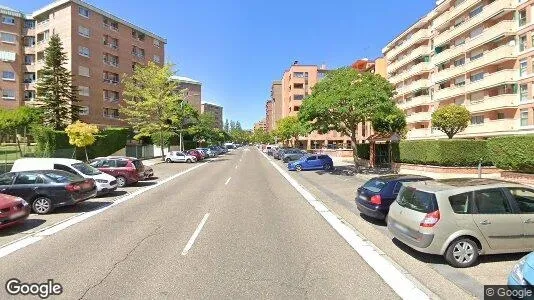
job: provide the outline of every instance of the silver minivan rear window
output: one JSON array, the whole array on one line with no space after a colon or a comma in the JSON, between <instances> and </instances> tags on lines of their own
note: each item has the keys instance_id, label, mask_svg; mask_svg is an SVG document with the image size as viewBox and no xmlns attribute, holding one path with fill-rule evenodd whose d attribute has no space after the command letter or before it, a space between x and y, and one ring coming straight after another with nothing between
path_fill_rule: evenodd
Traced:
<instances>
[{"instance_id":1,"label":"silver minivan rear window","mask_svg":"<svg viewBox=\"0 0 534 300\"><path fill-rule=\"evenodd\" d=\"M402 187L400 192L396 200L399 205L406 208L420 212L427 213L433 212L439 209L438 207L435 195L431 193L424 192L410 187Z\"/></svg>"}]
</instances>

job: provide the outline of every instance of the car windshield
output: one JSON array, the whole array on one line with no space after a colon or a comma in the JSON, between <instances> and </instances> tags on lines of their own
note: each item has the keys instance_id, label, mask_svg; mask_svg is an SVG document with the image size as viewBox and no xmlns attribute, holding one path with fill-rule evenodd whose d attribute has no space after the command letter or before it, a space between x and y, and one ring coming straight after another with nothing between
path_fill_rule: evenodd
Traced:
<instances>
[{"instance_id":1,"label":"car windshield","mask_svg":"<svg viewBox=\"0 0 534 300\"><path fill-rule=\"evenodd\" d=\"M387 184L387 183L378 179L372 179L368 181L363 185L363 188L375 193L379 193Z\"/></svg>"},{"instance_id":2,"label":"car windshield","mask_svg":"<svg viewBox=\"0 0 534 300\"><path fill-rule=\"evenodd\" d=\"M79 181L84 179L80 176L72 173L60 171L48 171L42 174L46 176L46 177L57 183L68 183L74 181Z\"/></svg>"},{"instance_id":3,"label":"car windshield","mask_svg":"<svg viewBox=\"0 0 534 300\"><path fill-rule=\"evenodd\" d=\"M87 164L83 163L76 163L71 166L73 167L80 172L85 175L92 176L102 174L99 170Z\"/></svg>"},{"instance_id":4,"label":"car windshield","mask_svg":"<svg viewBox=\"0 0 534 300\"><path fill-rule=\"evenodd\" d=\"M141 160L133 160L132 162L136 169L137 170L141 170L143 167L144 166Z\"/></svg>"}]
</instances>

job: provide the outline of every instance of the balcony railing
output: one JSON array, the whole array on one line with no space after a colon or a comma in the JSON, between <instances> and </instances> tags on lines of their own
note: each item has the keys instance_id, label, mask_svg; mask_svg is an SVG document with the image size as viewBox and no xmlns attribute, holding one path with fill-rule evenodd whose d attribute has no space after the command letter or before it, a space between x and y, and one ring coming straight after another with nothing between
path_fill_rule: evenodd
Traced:
<instances>
[{"instance_id":1,"label":"balcony railing","mask_svg":"<svg viewBox=\"0 0 534 300\"><path fill-rule=\"evenodd\" d=\"M400 45L391 49L386 55L387 60L391 60L399 54L410 47L416 43L421 41L425 39L429 39L430 37L430 31L427 29L421 29L413 34L408 40L406 40Z\"/></svg>"},{"instance_id":2,"label":"balcony railing","mask_svg":"<svg viewBox=\"0 0 534 300\"><path fill-rule=\"evenodd\" d=\"M117 79L111 79L105 78L104 77L103 82L111 84L119 84L119 80Z\"/></svg>"},{"instance_id":3,"label":"balcony railing","mask_svg":"<svg viewBox=\"0 0 534 300\"><path fill-rule=\"evenodd\" d=\"M430 55L431 51L431 49L427 46L422 46L415 49L403 58L393 63L392 63L388 66L388 70L394 71L410 62L415 59L421 56L428 55Z\"/></svg>"},{"instance_id":4,"label":"balcony railing","mask_svg":"<svg viewBox=\"0 0 534 300\"><path fill-rule=\"evenodd\" d=\"M414 97L408 100L401 104L398 104L398 107L402 109L406 109L414 107L419 106L430 103L430 96L428 95L422 95L420 96Z\"/></svg>"},{"instance_id":5,"label":"balcony railing","mask_svg":"<svg viewBox=\"0 0 534 300\"><path fill-rule=\"evenodd\" d=\"M407 116L406 121L408 123L415 123L419 122L430 121L432 113L430 112L417 112L419 113L414 113L411 115Z\"/></svg>"},{"instance_id":6,"label":"balcony railing","mask_svg":"<svg viewBox=\"0 0 534 300\"><path fill-rule=\"evenodd\" d=\"M397 93L400 95L414 92L415 91L426 88L428 88L429 82L429 80L425 79L421 79L411 83L410 85L405 86L400 89L397 90Z\"/></svg>"},{"instance_id":7,"label":"balcony railing","mask_svg":"<svg viewBox=\"0 0 534 300\"><path fill-rule=\"evenodd\" d=\"M412 129L408 131L406 136L408 140L409 139L420 139L427 138L431 136L431 129L429 128L419 128L417 129Z\"/></svg>"},{"instance_id":8,"label":"balcony railing","mask_svg":"<svg viewBox=\"0 0 534 300\"><path fill-rule=\"evenodd\" d=\"M487 97L480 101L470 103L465 106L471 112L478 112L491 111L499 109L518 107L519 103L519 99L517 94L504 94L500 95L491 97Z\"/></svg>"},{"instance_id":9,"label":"balcony railing","mask_svg":"<svg viewBox=\"0 0 534 300\"><path fill-rule=\"evenodd\" d=\"M488 5L484 6L482 12L471 18L465 22L442 33L435 37L434 40L435 45L441 45L453 39L459 35L464 33L486 20L496 15L500 12L504 10L511 10L515 7L512 3L513 0L497 0L492 3Z\"/></svg>"},{"instance_id":10,"label":"balcony railing","mask_svg":"<svg viewBox=\"0 0 534 300\"><path fill-rule=\"evenodd\" d=\"M445 23L455 19L455 18L480 1L481 0L465 0L465 1L461 3L457 6L444 13L438 17L434 20L434 28L438 28L445 24Z\"/></svg>"},{"instance_id":11,"label":"balcony railing","mask_svg":"<svg viewBox=\"0 0 534 300\"><path fill-rule=\"evenodd\" d=\"M432 69L432 65L430 63L426 62L422 62L418 64L413 66L408 70L402 72L392 77L390 77L389 81L395 84L421 73L430 71Z\"/></svg>"},{"instance_id":12,"label":"balcony railing","mask_svg":"<svg viewBox=\"0 0 534 300\"><path fill-rule=\"evenodd\" d=\"M440 101L441 100L447 99L456 96L461 95L465 93L465 85L463 86L458 86L441 89L435 92L434 95L434 100Z\"/></svg>"},{"instance_id":13,"label":"balcony railing","mask_svg":"<svg viewBox=\"0 0 534 300\"><path fill-rule=\"evenodd\" d=\"M104 100L110 102L118 102L119 100L119 98L117 97L108 96L104 96Z\"/></svg>"},{"instance_id":14,"label":"balcony railing","mask_svg":"<svg viewBox=\"0 0 534 300\"><path fill-rule=\"evenodd\" d=\"M516 82L519 78L518 70L510 70L504 70L489 74L490 75L485 75L483 79L470 83L466 85L466 92L472 92L509 83Z\"/></svg>"},{"instance_id":15,"label":"balcony railing","mask_svg":"<svg viewBox=\"0 0 534 300\"><path fill-rule=\"evenodd\" d=\"M486 121L486 123L469 125L464 131L458 134L460 136L477 134L478 135L487 133L488 134L494 134L500 132L512 131L517 128L515 120L510 119L504 119L502 120Z\"/></svg>"},{"instance_id":16,"label":"balcony railing","mask_svg":"<svg viewBox=\"0 0 534 300\"><path fill-rule=\"evenodd\" d=\"M104 61L103 59L104 64L115 67L118 67L118 62L104 59Z\"/></svg>"},{"instance_id":17,"label":"balcony railing","mask_svg":"<svg viewBox=\"0 0 534 300\"><path fill-rule=\"evenodd\" d=\"M117 50L118 48L118 44L108 43L110 42L104 41L104 45L108 46L110 48Z\"/></svg>"}]
</instances>

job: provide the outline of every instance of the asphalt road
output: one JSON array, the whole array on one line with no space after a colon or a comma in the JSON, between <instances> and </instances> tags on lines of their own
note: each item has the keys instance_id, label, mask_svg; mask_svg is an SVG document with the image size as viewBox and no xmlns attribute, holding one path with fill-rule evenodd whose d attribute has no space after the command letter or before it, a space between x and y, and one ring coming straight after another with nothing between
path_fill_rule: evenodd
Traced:
<instances>
[{"instance_id":1,"label":"asphalt road","mask_svg":"<svg viewBox=\"0 0 534 300\"><path fill-rule=\"evenodd\" d=\"M398 297L389 287L272 166L257 150L237 150L123 203L0 259L0 280L3 284L10 278L17 278L24 282L45 282L50 278L63 286L64 292L59 298L77 299L218 298L343 298L390 299ZM2 300L8 296L3 288L0 294Z\"/></svg>"}]
</instances>

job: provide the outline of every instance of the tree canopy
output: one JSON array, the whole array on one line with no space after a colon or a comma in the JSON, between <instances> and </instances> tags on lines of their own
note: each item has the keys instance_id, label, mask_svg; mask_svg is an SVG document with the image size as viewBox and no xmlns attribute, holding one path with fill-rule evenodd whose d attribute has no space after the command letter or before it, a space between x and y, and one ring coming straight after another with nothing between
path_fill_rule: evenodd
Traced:
<instances>
[{"instance_id":1,"label":"tree canopy","mask_svg":"<svg viewBox=\"0 0 534 300\"><path fill-rule=\"evenodd\" d=\"M277 137L284 141L288 141L293 139L294 143L294 147L299 136L305 136L310 132L308 122L301 122L297 116L288 116L277 121L277 126L276 133Z\"/></svg>"},{"instance_id":2,"label":"tree canopy","mask_svg":"<svg viewBox=\"0 0 534 300\"><path fill-rule=\"evenodd\" d=\"M463 131L469 124L471 117L469 110L463 106L452 104L437 109L436 111L432 113L432 126L443 132L451 139L459 132Z\"/></svg>"}]
</instances>

